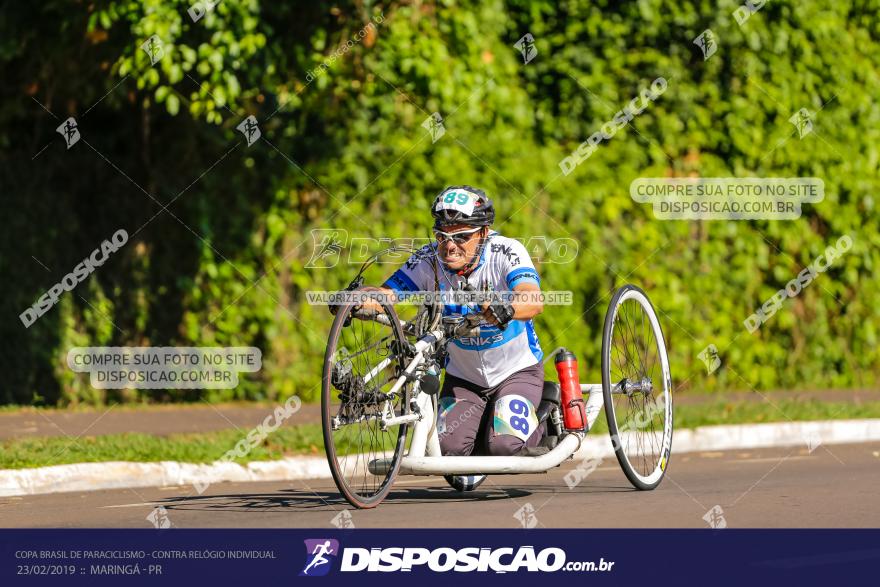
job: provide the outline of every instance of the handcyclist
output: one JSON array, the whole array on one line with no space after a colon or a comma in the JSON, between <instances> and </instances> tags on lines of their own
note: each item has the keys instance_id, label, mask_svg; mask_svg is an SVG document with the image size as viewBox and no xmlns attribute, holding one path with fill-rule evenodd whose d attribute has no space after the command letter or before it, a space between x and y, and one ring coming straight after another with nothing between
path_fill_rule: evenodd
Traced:
<instances>
[{"instance_id":1,"label":"handcyclist","mask_svg":"<svg viewBox=\"0 0 880 587\"><path fill-rule=\"evenodd\" d=\"M543 354L531 319L543 311L539 277L525 247L519 242L490 229L496 215L493 204L482 189L461 185L446 188L435 198L431 208L435 241L416 251L403 266L387 279L382 289L399 297L415 291L447 291L468 288L497 294L481 304L481 320L477 336L452 340L449 345L445 380L441 391L438 430L442 454L447 455L515 455L525 447L537 446L545 426L539 422L535 411L541 400L544 377L541 362ZM466 315L472 310L466 305L454 305L445 301L443 315L455 313Z\"/></svg>"}]
</instances>

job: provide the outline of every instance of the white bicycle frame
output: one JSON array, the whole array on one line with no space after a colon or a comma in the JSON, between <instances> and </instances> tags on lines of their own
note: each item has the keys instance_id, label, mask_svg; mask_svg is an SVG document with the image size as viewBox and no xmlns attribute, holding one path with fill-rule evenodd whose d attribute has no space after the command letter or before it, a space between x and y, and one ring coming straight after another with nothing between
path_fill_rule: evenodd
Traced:
<instances>
[{"instance_id":1,"label":"white bicycle frame","mask_svg":"<svg viewBox=\"0 0 880 587\"><path fill-rule=\"evenodd\" d=\"M404 475L447 475L543 473L559 465L577 451L586 432L563 432L557 445L546 454L535 456L441 456L433 395L422 392L416 379L411 415L395 416L391 414L382 418L384 426L415 422L409 452L402 459L398 473ZM441 329L423 336L415 345L415 355L401 375L387 394L392 395L400 391L418 367L445 337ZM587 430L591 429L604 405L602 384L581 384L581 392L589 395L586 404ZM393 463L388 457L371 461L368 466L370 472L377 475L384 475ZM376 375L382 368L377 367L370 371L369 378Z\"/></svg>"}]
</instances>

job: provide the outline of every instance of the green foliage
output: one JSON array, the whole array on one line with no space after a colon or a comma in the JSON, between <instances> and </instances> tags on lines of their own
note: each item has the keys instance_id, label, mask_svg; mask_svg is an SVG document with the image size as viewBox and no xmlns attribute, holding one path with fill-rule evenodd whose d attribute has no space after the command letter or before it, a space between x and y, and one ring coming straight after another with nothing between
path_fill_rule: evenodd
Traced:
<instances>
[{"instance_id":1,"label":"green foliage","mask_svg":"<svg viewBox=\"0 0 880 587\"><path fill-rule=\"evenodd\" d=\"M878 95L878 2L769 2L740 27L732 16L733 1L550 2L307 3L303 6L247 0L224 0L196 23L188 16L189 0L110 0L75 9L61 1L19 5L0 23L0 61L6 83L0 119L0 173L6 229L0 241L0 267L6 277L2 322L4 382L0 402L99 403L104 401L316 397L330 316L304 302L304 292L344 286L356 268L343 260L335 269L308 269L314 228L345 228L350 238L428 237L430 198L447 184L481 185L499 202L499 231L514 237L574 238L581 247L572 263L540 263L544 289L573 290L575 305L548 307L536 325L545 350L564 344L580 355L588 379L598 380L600 333L612 289L629 281L645 288L661 313L676 383L694 389L869 387L878 385L878 216L875 206L880 112L870 97ZM232 391L98 392L65 368L65 353L73 345L248 345L262 348L265 368ZM638 177L820 177L825 183L825 202L806 206L796 221L660 221L628 196L629 184ZM129 231L130 243L27 330L16 317L119 227ZM855 247L754 334L746 333L742 321L842 234L852 234ZM568 176L561 176L558 163L658 76L668 79L668 90ZM68 116L76 117L84 139L68 151L53 129ZM799 140L787 118L802 107L815 113L815 132ZM247 148L235 128L248 114L256 115L264 139ZM720 349L723 367L708 378L696 355L710 342ZM705 62L692 39L709 27L718 37L718 52ZM434 111L442 114L447 134L434 144L420 124ZM513 44L530 31L539 53L527 66ZM165 54L154 66L140 46L155 34ZM369 277L379 283L394 267L382 264Z\"/></svg>"}]
</instances>

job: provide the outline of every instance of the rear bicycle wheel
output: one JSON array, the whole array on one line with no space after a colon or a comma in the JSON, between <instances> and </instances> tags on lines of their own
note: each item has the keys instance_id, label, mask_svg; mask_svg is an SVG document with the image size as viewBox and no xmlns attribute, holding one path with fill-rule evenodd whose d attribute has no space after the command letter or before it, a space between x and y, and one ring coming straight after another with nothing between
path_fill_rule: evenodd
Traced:
<instances>
[{"instance_id":1,"label":"rear bicycle wheel","mask_svg":"<svg viewBox=\"0 0 880 587\"><path fill-rule=\"evenodd\" d=\"M615 292L609 305L604 324L602 348L602 381L605 411L616 456L627 478L637 489L648 490L656 488L665 474L670 458L673 424L673 408L671 378L664 336L656 314L644 291L634 285L626 285Z\"/></svg>"},{"instance_id":2,"label":"rear bicycle wheel","mask_svg":"<svg viewBox=\"0 0 880 587\"><path fill-rule=\"evenodd\" d=\"M388 418L410 414L410 383L405 384L394 396L387 393L405 367L405 340L403 331L393 305L381 303L382 312L370 319L353 317L354 304L341 304L331 329L325 356L322 381L322 425L326 456L337 488L349 503L358 508L372 508L379 504L389 492L403 456L408 424L385 425ZM371 473L368 466L372 460L390 458L390 466L381 474Z\"/></svg>"}]
</instances>

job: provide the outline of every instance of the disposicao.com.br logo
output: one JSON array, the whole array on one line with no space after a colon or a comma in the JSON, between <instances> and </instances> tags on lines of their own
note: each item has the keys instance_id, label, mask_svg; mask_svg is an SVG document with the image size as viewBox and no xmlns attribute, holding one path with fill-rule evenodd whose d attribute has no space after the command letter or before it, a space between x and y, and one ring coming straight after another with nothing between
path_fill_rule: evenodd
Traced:
<instances>
[{"instance_id":1,"label":"disposicao.com.br logo","mask_svg":"<svg viewBox=\"0 0 880 587\"><path fill-rule=\"evenodd\" d=\"M327 574L331 568L332 562L339 553L339 542L334 539L304 539L307 554L305 566L299 576L323 576Z\"/></svg>"},{"instance_id":2,"label":"disposicao.com.br logo","mask_svg":"<svg viewBox=\"0 0 880 587\"><path fill-rule=\"evenodd\" d=\"M533 546L521 546L517 548L506 547L496 548L476 547L454 548L444 547L432 549L417 547L399 547L369 548L351 547L343 549L339 572L410 572L415 567L425 567L432 572L485 572L504 573L521 571L538 572L572 571L593 572L611 571L614 563L603 558L598 561L567 561L564 549L552 547L543 549L537 552ZM315 576L327 574L331 567L331 555L334 559L339 552L338 542L330 539L306 540L307 558L306 565L300 576Z\"/></svg>"}]
</instances>

